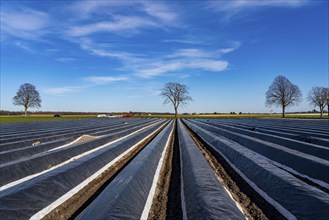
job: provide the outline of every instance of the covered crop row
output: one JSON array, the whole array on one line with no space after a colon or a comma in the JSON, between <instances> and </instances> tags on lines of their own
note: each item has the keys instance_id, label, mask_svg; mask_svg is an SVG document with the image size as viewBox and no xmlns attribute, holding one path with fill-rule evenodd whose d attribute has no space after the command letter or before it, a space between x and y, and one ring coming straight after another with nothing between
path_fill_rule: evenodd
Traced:
<instances>
[{"instance_id":1,"label":"covered crop row","mask_svg":"<svg viewBox=\"0 0 329 220\"><path fill-rule=\"evenodd\" d=\"M170 138L173 133L173 122L171 122L124 168L104 190L76 219L147 219L152 203L156 185L158 181L158 177L166 150L169 146Z\"/></svg>"},{"instance_id":2,"label":"covered crop row","mask_svg":"<svg viewBox=\"0 0 329 220\"><path fill-rule=\"evenodd\" d=\"M191 137L185 129L181 121L178 121L178 136L181 159L181 163L182 199L183 219L215 219L219 218L224 219L245 219L245 217L220 183L215 174Z\"/></svg>"},{"instance_id":3,"label":"covered crop row","mask_svg":"<svg viewBox=\"0 0 329 220\"><path fill-rule=\"evenodd\" d=\"M83 156L92 153L96 149L101 146L130 134L144 128L149 124L144 123L132 127L128 129L123 129L117 132L108 134L92 140L81 143L76 143L65 147L61 147L41 153L36 154L31 156L16 160L5 163L1 163L0 168L0 174L3 178L0 179L0 186L4 185L17 180L24 177L49 169L62 163L67 163L64 161L72 160L72 158L82 157Z\"/></svg>"},{"instance_id":4,"label":"covered crop row","mask_svg":"<svg viewBox=\"0 0 329 220\"><path fill-rule=\"evenodd\" d=\"M36 140L43 141L35 145L31 144L25 147L20 143L10 143L15 145L14 149L9 150L0 152L0 158L1 164L7 163L15 160L27 159L27 157L52 150L65 147L66 146L70 146L76 143L81 142L83 138L98 138L107 136L112 135L125 130L135 128L153 123L155 121L133 121L127 124L121 122L120 124L108 125L105 127L96 128L92 129L85 129L82 131L74 131L70 133L61 134L57 134L50 137L44 137L43 140L39 139L34 139L28 142L32 142ZM45 141L45 139L56 139L52 141ZM83 136L84 134L88 134L88 136ZM25 144L29 141L24 141ZM8 145L5 146L8 147Z\"/></svg>"},{"instance_id":5,"label":"covered crop row","mask_svg":"<svg viewBox=\"0 0 329 220\"><path fill-rule=\"evenodd\" d=\"M47 122L26 124L26 129L20 124L3 124L5 129L1 131L0 174L0 219L65 219L69 218L86 219L151 219L174 218L176 213L179 218L188 219L232 219L259 218L316 219L326 219L329 208L329 137L329 126L327 121L317 120L306 121L246 119L247 120L191 119L168 120L162 119L96 119L58 123L52 122L47 127ZM41 143L33 144L36 140Z\"/></svg>"},{"instance_id":6,"label":"covered crop row","mask_svg":"<svg viewBox=\"0 0 329 220\"><path fill-rule=\"evenodd\" d=\"M24 179L16 184L8 184L1 188L0 209L0 219L14 219L41 218L58 206L69 199L97 178L108 169L116 170L112 166L122 158L129 154L144 141L162 129L166 121L160 121L150 125L126 130L119 136L108 136L100 142L99 139L80 144L76 144L72 149L84 152L89 149L89 152L74 158L70 150L57 154L53 159L51 155L42 162L37 161L35 165L29 167L38 167L38 163L42 167L41 172L31 178ZM43 165L47 165L53 160L62 160L68 155L67 161L48 170ZM7 173L2 173L1 176L12 176ZM11 172L16 173L16 169Z\"/></svg>"},{"instance_id":7,"label":"covered crop row","mask_svg":"<svg viewBox=\"0 0 329 220\"><path fill-rule=\"evenodd\" d=\"M226 120L212 120L212 124L205 120L185 120L185 122L213 151L218 153L244 180L248 184L269 203L274 207L285 217L291 219L325 219L329 208L328 183L329 185L328 176L329 164L328 160L298 151L297 144L293 150L290 147L293 140L284 140L280 146L279 141L275 144L271 142L276 137L250 133L228 126L224 128L221 122ZM306 146L304 142L299 142L302 150L305 147L314 147L323 150L323 146L310 145ZM274 138L268 142L266 138ZM262 123L261 119L258 123ZM321 125L325 128L327 126ZM326 132L324 128L323 133Z\"/></svg>"},{"instance_id":8,"label":"covered crop row","mask_svg":"<svg viewBox=\"0 0 329 220\"><path fill-rule=\"evenodd\" d=\"M329 134L329 125L326 121L320 120L304 120L272 119L245 119L241 120L237 119L229 119L221 120L211 119L206 122L230 126L244 129L266 134L271 134L276 135L281 137L285 137L290 139L303 141L309 143L320 144L329 147L329 142L328 138ZM201 119L199 121L207 121Z\"/></svg>"},{"instance_id":9,"label":"covered crop row","mask_svg":"<svg viewBox=\"0 0 329 220\"><path fill-rule=\"evenodd\" d=\"M275 162L277 166L293 168L295 174L300 175L308 179L329 189L329 172L327 172L329 168L329 149L325 148L325 147L294 140L288 139L283 139L277 136L261 134L256 132L248 131L236 128L228 127L224 128L220 125L214 125L199 121L192 121L192 123L196 124L200 127L204 128L209 131L216 134L227 138L242 145L247 148L268 158Z\"/></svg>"},{"instance_id":10,"label":"covered crop row","mask_svg":"<svg viewBox=\"0 0 329 220\"><path fill-rule=\"evenodd\" d=\"M38 123L36 128L30 129L28 127L24 133L14 134L2 134L0 138L0 152L8 151L15 149L19 149L33 145L37 145L52 141L65 140L69 141L80 136L84 134L88 134L99 135L107 133L107 131L112 129L117 128L123 127L124 124L129 123L124 119L114 119L103 121L93 119L95 120L84 120L79 123L72 121L64 121L62 125L60 122L55 123L59 128L38 129ZM139 123L143 123L147 120L138 119L134 119L128 122L131 124ZM84 124L83 121L87 121ZM61 125L62 128L59 127Z\"/></svg>"},{"instance_id":11,"label":"covered crop row","mask_svg":"<svg viewBox=\"0 0 329 220\"><path fill-rule=\"evenodd\" d=\"M6 123L1 125L2 128L0 133L3 138L13 137L21 135L32 134L38 134L54 132L74 129L88 127L99 126L103 126L120 123L125 119L117 118L118 119L104 120L95 119L75 120L53 121L42 122L44 121L16 123ZM133 120L139 120L138 118Z\"/></svg>"}]
</instances>

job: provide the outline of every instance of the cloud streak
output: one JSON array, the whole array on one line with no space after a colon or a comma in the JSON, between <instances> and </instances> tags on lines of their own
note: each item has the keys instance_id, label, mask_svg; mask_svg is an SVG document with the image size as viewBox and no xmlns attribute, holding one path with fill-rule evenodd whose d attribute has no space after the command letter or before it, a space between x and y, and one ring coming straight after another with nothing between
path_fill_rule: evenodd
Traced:
<instances>
[{"instance_id":1,"label":"cloud streak","mask_svg":"<svg viewBox=\"0 0 329 220\"><path fill-rule=\"evenodd\" d=\"M28 52L33 53L35 52L29 45L24 42L20 41L16 41L15 40L14 45Z\"/></svg>"},{"instance_id":2,"label":"cloud streak","mask_svg":"<svg viewBox=\"0 0 329 220\"><path fill-rule=\"evenodd\" d=\"M58 58L55 60L63 63L67 63L75 61L76 59L68 57L60 57L62 58Z\"/></svg>"},{"instance_id":3,"label":"cloud streak","mask_svg":"<svg viewBox=\"0 0 329 220\"><path fill-rule=\"evenodd\" d=\"M85 81L98 85L103 84L107 84L120 81L128 81L129 79L128 77L122 76L91 76L84 78Z\"/></svg>"},{"instance_id":4,"label":"cloud streak","mask_svg":"<svg viewBox=\"0 0 329 220\"><path fill-rule=\"evenodd\" d=\"M113 51L115 52L111 52L107 50L106 50L99 45L97 45L90 39L85 38L80 40L79 44L82 49L87 51L93 55L95 55L101 57L109 57L116 58L121 60L125 60L130 59L132 55L128 53L119 51L120 52Z\"/></svg>"},{"instance_id":5,"label":"cloud streak","mask_svg":"<svg viewBox=\"0 0 329 220\"><path fill-rule=\"evenodd\" d=\"M49 88L45 89L45 93L51 95L59 96L63 96L72 93L76 93L80 92L85 89L89 87L87 86L66 86L62 87L57 87Z\"/></svg>"},{"instance_id":6,"label":"cloud streak","mask_svg":"<svg viewBox=\"0 0 329 220\"><path fill-rule=\"evenodd\" d=\"M204 71L219 72L226 70L230 64L226 61L221 60L203 59L187 59L185 60L178 60L161 62L154 64L143 70L139 71L136 75L143 78L152 78L158 76L164 76L168 74L169 73L179 72L185 70L190 71L188 70L193 70L195 69ZM182 74L178 74L177 77L181 78ZM187 77L186 73L183 77Z\"/></svg>"},{"instance_id":7,"label":"cloud streak","mask_svg":"<svg viewBox=\"0 0 329 220\"><path fill-rule=\"evenodd\" d=\"M185 70L191 70L195 69L203 71L220 72L226 70L229 66L229 62L221 59L220 58L223 53L223 49L225 53L231 52L237 49L237 47L232 48L227 48L218 50L214 51L208 51L195 48L181 49L169 55L167 55L157 61L147 62L143 62L143 64L139 64L135 69L138 69L136 75L143 78L152 78L158 76L164 76L170 73L179 72ZM177 77L181 78L182 74L177 74ZM190 75L183 74L184 77L189 77Z\"/></svg>"},{"instance_id":8,"label":"cloud streak","mask_svg":"<svg viewBox=\"0 0 329 220\"><path fill-rule=\"evenodd\" d=\"M233 0L229 1L206 1L206 9L216 12L220 15L220 20L225 23L230 22L232 18L237 19L241 19L246 20L245 16L254 12L258 10L263 10L267 8L274 8L272 7L281 8L296 8L307 5L312 1L308 0L251 0Z\"/></svg>"},{"instance_id":9,"label":"cloud streak","mask_svg":"<svg viewBox=\"0 0 329 220\"><path fill-rule=\"evenodd\" d=\"M209 1L207 4L208 7L216 11L225 12L230 12L228 13L236 12L248 9L258 8L265 7L298 7L303 6L309 3L311 1L307 0L252 0L254 1L246 0L233 0L229 1Z\"/></svg>"},{"instance_id":10,"label":"cloud streak","mask_svg":"<svg viewBox=\"0 0 329 220\"><path fill-rule=\"evenodd\" d=\"M4 9L1 10L1 34L5 34L14 36L18 38L25 39L36 39L42 35L46 33L46 29L50 23L50 19L47 13L25 8L19 11L8 10Z\"/></svg>"},{"instance_id":11,"label":"cloud streak","mask_svg":"<svg viewBox=\"0 0 329 220\"><path fill-rule=\"evenodd\" d=\"M129 16L131 17L120 16L116 16L114 20L112 21L104 21L90 24L82 26L75 26L71 28L66 32L70 36L77 37L84 36L101 32L113 32L113 33L125 31L134 31L140 28L154 27L159 26L154 22L144 18Z\"/></svg>"},{"instance_id":12,"label":"cloud streak","mask_svg":"<svg viewBox=\"0 0 329 220\"><path fill-rule=\"evenodd\" d=\"M78 93L90 88L97 86L104 85L121 81L129 81L129 78L124 76L89 76L82 79L85 83L85 85L75 86L71 86L55 87L47 88L44 90L46 94L58 96L63 96L74 93Z\"/></svg>"},{"instance_id":13,"label":"cloud streak","mask_svg":"<svg viewBox=\"0 0 329 220\"><path fill-rule=\"evenodd\" d=\"M168 26L173 26L178 17L178 15L166 4L160 2L148 1L80 1L71 6L70 8L73 14L77 14L77 22L65 32L68 36L75 37L87 36L93 34L105 32L110 33L118 33L125 32L131 34L138 33L138 30L145 28L162 28ZM92 22L87 23L82 21L88 20L93 21L94 16L103 17L102 21ZM129 7L129 13L123 13ZM132 15L133 12L136 15Z\"/></svg>"},{"instance_id":14,"label":"cloud streak","mask_svg":"<svg viewBox=\"0 0 329 220\"><path fill-rule=\"evenodd\" d=\"M81 48L89 52L93 55L103 57L115 58L119 60L123 63L123 69L127 71L132 72L135 76L143 78L153 78L159 76L168 76L180 71L187 70L189 71L194 69L209 72L218 72L225 71L229 66L229 62L221 59L224 54L230 53L236 50L240 47L241 43L237 41L232 41L230 47L228 47L216 50L208 50L196 48L191 48L179 49L170 54L166 54L160 55L155 58L145 54L142 56L138 54L132 54L124 52L113 51L103 48L99 45L97 45L89 39L82 39L80 43ZM189 74L183 73L177 73L178 78L191 76ZM107 79L105 79L101 78L94 79L94 83L98 80L106 82ZM115 78L108 77L109 82L116 81ZM126 80L125 78L118 77L119 79Z\"/></svg>"}]
</instances>

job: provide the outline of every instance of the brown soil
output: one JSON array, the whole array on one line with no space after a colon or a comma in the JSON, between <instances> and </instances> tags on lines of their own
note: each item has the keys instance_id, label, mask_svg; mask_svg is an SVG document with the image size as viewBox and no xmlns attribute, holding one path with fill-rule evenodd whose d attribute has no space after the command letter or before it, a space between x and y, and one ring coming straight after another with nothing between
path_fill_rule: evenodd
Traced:
<instances>
[{"instance_id":1,"label":"brown soil","mask_svg":"<svg viewBox=\"0 0 329 220\"><path fill-rule=\"evenodd\" d=\"M41 144L41 142L39 141L35 141L37 142L32 143L32 146L35 146Z\"/></svg>"},{"instance_id":2,"label":"brown soil","mask_svg":"<svg viewBox=\"0 0 329 220\"><path fill-rule=\"evenodd\" d=\"M75 143L82 143L87 141L92 140L96 138L95 136L87 135L82 135L78 141Z\"/></svg>"},{"instance_id":3,"label":"brown soil","mask_svg":"<svg viewBox=\"0 0 329 220\"><path fill-rule=\"evenodd\" d=\"M167 209L166 215L166 219L170 220L175 219L183 219L182 209L181 202L181 173L180 156L179 143L177 131L177 127L176 125L175 132L175 136L173 149L172 164L172 170L170 178L170 182L168 194Z\"/></svg>"},{"instance_id":4,"label":"brown soil","mask_svg":"<svg viewBox=\"0 0 329 220\"><path fill-rule=\"evenodd\" d=\"M188 132L191 136L200 149L202 153L205 157L212 169L214 170L215 174L223 186L230 191L231 194L235 201L239 203L242 208L245 215L248 219L259 219L263 220L268 219L274 217L274 219L282 219L282 216L275 213L270 214L270 216L266 216L263 211L251 198L250 194L254 194L257 192L252 192L250 188L246 187L246 183L241 182L241 176L238 181L234 181L238 178L232 178L232 168L230 168L226 162L224 166L223 159L216 155L209 151L205 143L192 131L185 125ZM272 211L272 209L268 209L267 209L267 213ZM264 202L260 198L259 201ZM229 169L231 173L228 172ZM244 185L244 187L240 186ZM236 175L233 176L236 177Z\"/></svg>"},{"instance_id":5,"label":"brown soil","mask_svg":"<svg viewBox=\"0 0 329 220\"><path fill-rule=\"evenodd\" d=\"M167 122L154 134L114 164L86 186L81 190L69 199L53 210L47 215L42 219L59 219L57 220L66 219L72 219L75 217L97 197L101 192L113 179L142 149L165 127L169 123Z\"/></svg>"},{"instance_id":6,"label":"brown soil","mask_svg":"<svg viewBox=\"0 0 329 220\"><path fill-rule=\"evenodd\" d=\"M157 188L155 193L148 219L165 219L167 210L168 194L170 182L170 179L172 171L172 160L173 154L174 140L176 127L176 123L175 121L173 134L171 137L170 144L167 149L166 152L164 159L164 163L163 164L160 172L160 176L157 184Z\"/></svg>"}]
</instances>

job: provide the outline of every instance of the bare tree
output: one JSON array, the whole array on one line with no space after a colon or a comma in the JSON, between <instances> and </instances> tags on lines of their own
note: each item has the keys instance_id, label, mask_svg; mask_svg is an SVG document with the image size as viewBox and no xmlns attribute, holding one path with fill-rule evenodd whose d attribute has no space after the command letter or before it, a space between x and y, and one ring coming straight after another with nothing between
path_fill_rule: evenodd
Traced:
<instances>
[{"instance_id":1,"label":"bare tree","mask_svg":"<svg viewBox=\"0 0 329 220\"><path fill-rule=\"evenodd\" d=\"M283 76L277 76L274 80L273 82L266 93L266 105L269 106L274 105L283 107L282 108L282 117L285 117L285 110L287 106L294 105L298 104L302 99L302 94L298 86L295 85L291 83L288 79Z\"/></svg>"},{"instance_id":2,"label":"bare tree","mask_svg":"<svg viewBox=\"0 0 329 220\"><path fill-rule=\"evenodd\" d=\"M327 88L321 87L313 87L308 96L308 100L312 105L317 106L320 108L320 116L322 119L323 115L323 111L326 105L327 105L328 99Z\"/></svg>"},{"instance_id":3,"label":"bare tree","mask_svg":"<svg viewBox=\"0 0 329 220\"><path fill-rule=\"evenodd\" d=\"M20 105L24 106L25 116L26 118L28 108L39 107L41 107L41 99L39 93L36 89L35 86L28 83L24 83L26 84L22 84L16 94L17 95L13 97L13 104L16 105Z\"/></svg>"},{"instance_id":4,"label":"bare tree","mask_svg":"<svg viewBox=\"0 0 329 220\"><path fill-rule=\"evenodd\" d=\"M327 110L328 116L329 118L329 87L325 88L327 87L322 88L324 89L325 103L327 106Z\"/></svg>"},{"instance_id":5,"label":"bare tree","mask_svg":"<svg viewBox=\"0 0 329 220\"><path fill-rule=\"evenodd\" d=\"M166 83L160 94L165 100L164 99L164 104L172 103L174 107L175 113L175 117L177 117L177 112L178 108L180 105L184 106L188 104L188 102L192 101L192 98L189 96L188 87L185 85L173 82L169 82L171 83Z\"/></svg>"}]
</instances>

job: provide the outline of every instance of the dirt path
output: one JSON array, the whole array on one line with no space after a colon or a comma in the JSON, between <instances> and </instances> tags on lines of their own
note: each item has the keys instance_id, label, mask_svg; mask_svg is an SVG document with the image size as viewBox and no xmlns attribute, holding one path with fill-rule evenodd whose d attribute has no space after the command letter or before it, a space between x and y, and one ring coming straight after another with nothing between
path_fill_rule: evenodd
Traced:
<instances>
[{"instance_id":1,"label":"dirt path","mask_svg":"<svg viewBox=\"0 0 329 220\"><path fill-rule=\"evenodd\" d=\"M168 195L167 210L166 215L166 219L182 219L181 197L181 182L180 177L181 173L180 164L180 155L178 137L177 130L177 126L175 129L175 135L173 148L172 167L172 171L170 179L170 183Z\"/></svg>"},{"instance_id":2,"label":"dirt path","mask_svg":"<svg viewBox=\"0 0 329 220\"><path fill-rule=\"evenodd\" d=\"M170 144L167 149L164 159L164 163L161 169L157 187L150 212L148 218L149 219L165 219L167 214L167 207L170 184L172 172L173 158L174 147L175 135L172 135L171 140L170 139ZM176 124L174 124L174 134L176 133Z\"/></svg>"}]
</instances>

